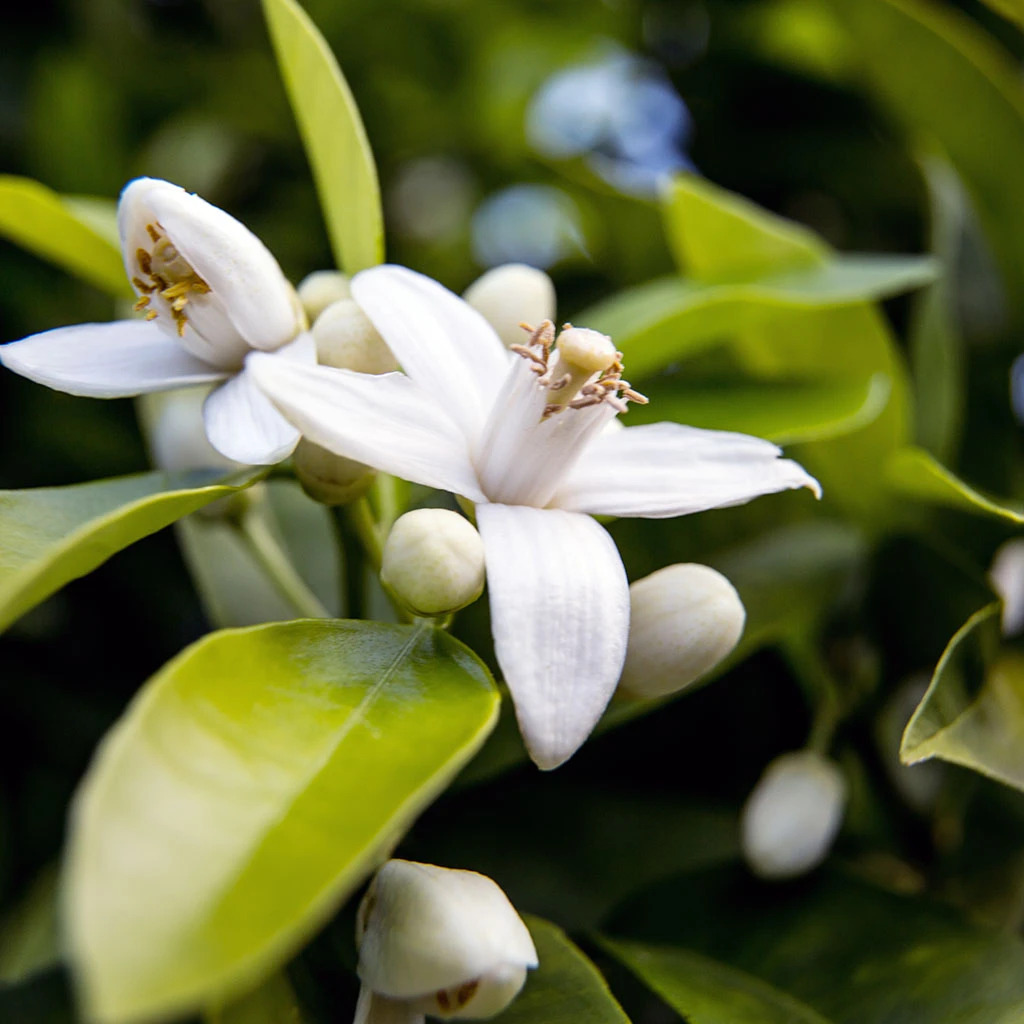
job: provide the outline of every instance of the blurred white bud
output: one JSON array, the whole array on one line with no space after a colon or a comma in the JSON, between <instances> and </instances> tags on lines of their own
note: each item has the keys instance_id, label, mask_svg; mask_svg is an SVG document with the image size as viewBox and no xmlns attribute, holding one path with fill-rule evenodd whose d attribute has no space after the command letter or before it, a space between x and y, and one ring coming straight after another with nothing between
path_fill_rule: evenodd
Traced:
<instances>
[{"instance_id":1,"label":"blurred white bud","mask_svg":"<svg viewBox=\"0 0 1024 1024\"><path fill-rule=\"evenodd\" d=\"M700 564L685 563L668 566L630 585L631 618L627 653L620 684L621 691L629 696L647 698L664 696L688 686L715 666L733 650L743 632L746 613L739 596L729 580L712 568Z\"/></svg>"},{"instance_id":2,"label":"blurred white bud","mask_svg":"<svg viewBox=\"0 0 1024 1024\"><path fill-rule=\"evenodd\" d=\"M897 790L910 807L921 814L928 814L934 810L942 788L946 769L941 762L934 760L907 765L901 762L899 752L903 733L911 717L927 691L930 680L930 676L921 672L904 680L884 705L876 721L876 734L884 766Z\"/></svg>"},{"instance_id":3,"label":"blurred white bud","mask_svg":"<svg viewBox=\"0 0 1024 1024\"><path fill-rule=\"evenodd\" d=\"M1001 598L1003 603L1002 616L1002 631L1005 636L1014 636L1024 630L1024 540L1017 539L1005 542L996 552L989 573L989 580L993 588Z\"/></svg>"},{"instance_id":4,"label":"blurred white bud","mask_svg":"<svg viewBox=\"0 0 1024 1024\"><path fill-rule=\"evenodd\" d=\"M304 278L298 287L298 298L310 322L314 322L327 307L336 301L350 297L349 278L344 274L335 270L323 270L313 272Z\"/></svg>"},{"instance_id":5,"label":"blurred white bud","mask_svg":"<svg viewBox=\"0 0 1024 1024\"><path fill-rule=\"evenodd\" d=\"M554 321L556 304L555 289L550 277L543 271L525 264L512 263L498 266L488 271L470 285L464 294L465 300L489 322L506 346L523 343L527 336L519 324L526 323L534 328L546 320Z\"/></svg>"},{"instance_id":6,"label":"blurred white bud","mask_svg":"<svg viewBox=\"0 0 1024 1024\"><path fill-rule=\"evenodd\" d=\"M537 967L537 955L529 931L499 886L482 874L395 859L384 865L365 896L357 915L358 972L362 985L354 1024L403 1024L422 1021L424 1014L447 1019L487 1019L501 1012L521 990L528 968Z\"/></svg>"},{"instance_id":7,"label":"blurred white bud","mask_svg":"<svg viewBox=\"0 0 1024 1024\"><path fill-rule=\"evenodd\" d=\"M481 595L485 579L484 548L479 533L467 519L455 512L443 509L418 509L405 514L395 522L384 546L380 579L405 604L414 612L421 615L440 615L455 611L473 602Z\"/></svg>"},{"instance_id":8,"label":"blurred white bud","mask_svg":"<svg viewBox=\"0 0 1024 1024\"><path fill-rule=\"evenodd\" d=\"M304 491L315 501L328 506L336 506L348 504L366 492L376 476L376 471L364 464L334 453L308 440L303 437L296 448L293 459L296 476Z\"/></svg>"},{"instance_id":9,"label":"blurred white bud","mask_svg":"<svg viewBox=\"0 0 1024 1024\"><path fill-rule=\"evenodd\" d=\"M780 879L797 876L813 868L824 859L840 828L846 804L846 784L837 765L814 751L804 750L781 755L770 763L749 796L742 813L742 844L745 857L754 872L765 879Z\"/></svg>"},{"instance_id":10,"label":"blurred white bud","mask_svg":"<svg viewBox=\"0 0 1024 1024\"><path fill-rule=\"evenodd\" d=\"M150 424L149 440L153 462L158 468L172 472L202 469L222 469L228 472L242 468L240 464L224 456L212 446L207 437L203 417L203 405L213 386L203 385L159 394L147 398L148 419Z\"/></svg>"},{"instance_id":11,"label":"blurred white bud","mask_svg":"<svg viewBox=\"0 0 1024 1024\"><path fill-rule=\"evenodd\" d=\"M398 364L385 342L361 308L351 299L341 299L328 306L313 323L312 332L316 344L317 356L319 364L371 374L380 374L397 370Z\"/></svg>"}]
</instances>

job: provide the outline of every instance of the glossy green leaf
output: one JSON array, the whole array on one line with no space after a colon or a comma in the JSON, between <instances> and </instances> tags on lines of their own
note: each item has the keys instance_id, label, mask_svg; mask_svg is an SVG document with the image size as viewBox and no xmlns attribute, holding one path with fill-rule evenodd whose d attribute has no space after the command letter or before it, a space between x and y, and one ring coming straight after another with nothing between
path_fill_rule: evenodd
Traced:
<instances>
[{"instance_id":1,"label":"glossy green leaf","mask_svg":"<svg viewBox=\"0 0 1024 1024\"><path fill-rule=\"evenodd\" d=\"M1024 0L983 0L987 5L1005 17L1016 22L1020 27L1024 28Z\"/></svg>"},{"instance_id":2,"label":"glossy green leaf","mask_svg":"<svg viewBox=\"0 0 1024 1024\"><path fill-rule=\"evenodd\" d=\"M954 636L943 653L926 692L904 732L900 750L901 761L912 764L935 757L973 769L1019 789L1024 789L1024 657L1013 651L999 652L999 604L990 605L975 613Z\"/></svg>"},{"instance_id":3,"label":"glossy green leaf","mask_svg":"<svg viewBox=\"0 0 1024 1024\"><path fill-rule=\"evenodd\" d=\"M741 380L738 384L725 381L702 382L683 375L655 378L643 385L650 404L630 406L629 425L666 420L672 420L703 428L738 431L785 444L822 440L860 429L880 415L889 398L890 386L888 378L881 374L850 380Z\"/></svg>"},{"instance_id":4,"label":"glossy green leaf","mask_svg":"<svg viewBox=\"0 0 1024 1024\"><path fill-rule=\"evenodd\" d=\"M772 214L739 195L726 193L698 175L682 174L673 179L664 190L663 207L666 231L680 267L689 276L704 281L753 279L788 268L825 266L829 259L829 249L814 232L794 222Z\"/></svg>"},{"instance_id":5,"label":"glossy green leaf","mask_svg":"<svg viewBox=\"0 0 1024 1024\"><path fill-rule=\"evenodd\" d=\"M539 968L530 972L524 989L506 1011L491 1019L499 1024L630 1024L628 1018L610 991L603 977L590 960L569 940L560 928L540 918L530 916L525 918L537 949Z\"/></svg>"},{"instance_id":6,"label":"glossy green leaf","mask_svg":"<svg viewBox=\"0 0 1024 1024\"><path fill-rule=\"evenodd\" d=\"M974 22L951 6L912 0L829 0L829 4L855 41L864 79L884 107L914 135L937 139L965 183L998 260L1010 300L1020 316L1024 311L1024 188L1018 170L1024 163L1024 99L1017 64Z\"/></svg>"},{"instance_id":7,"label":"glossy green leaf","mask_svg":"<svg viewBox=\"0 0 1024 1024\"><path fill-rule=\"evenodd\" d=\"M984 495L968 485L939 463L927 452L920 448L907 447L891 453L886 469L887 479L892 488L903 494L927 503L940 505L971 513L987 515L1019 525L1024 523L1024 507L1000 501Z\"/></svg>"},{"instance_id":8,"label":"glossy green leaf","mask_svg":"<svg viewBox=\"0 0 1024 1024\"><path fill-rule=\"evenodd\" d=\"M751 975L690 950L603 939L602 946L632 971L691 1024L829 1024L828 1020L802 1002Z\"/></svg>"},{"instance_id":9,"label":"glossy green leaf","mask_svg":"<svg viewBox=\"0 0 1024 1024\"><path fill-rule=\"evenodd\" d=\"M354 99L333 54L319 31L295 0L263 0L263 7L278 63L308 156L319 195L332 248L339 268L350 274L383 261L383 221L377 174L370 146Z\"/></svg>"},{"instance_id":10,"label":"glossy green leaf","mask_svg":"<svg viewBox=\"0 0 1024 1024\"><path fill-rule=\"evenodd\" d=\"M57 887L58 873L56 867L50 866L35 879L23 898L0 923L0 986L16 984L39 972L55 965L60 959L57 913Z\"/></svg>"},{"instance_id":11,"label":"glossy green leaf","mask_svg":"<svg viewBox=\"0 0 1024 1024\"><path fill-rule=\"evenodd\" d=\"M117 298L130 298L132 293L127 280L119 246L107 236L106 231L97 230L94 218L84 214L74 200L66 201L55 192L30 179L6 175L0 177L0 234L36 254L57 264Z\"/></svg>"},{"instance_id":12,"label":"glossy green leaf","mask_svg":"<svg viewBox=\"0 0 1024 1024\"><path fill-rule=\"evenodd\" d=\"M955 454L965 406L965 380L954 283L956 262L962 245L965 220L968 216L967 200L955 171L945 158L935 153L923 155L920 162L929 189L931 212L931 249L946 269L916 300L910 339L911 368L915 389L915 435L918 442L940 460L950 460Z\"/></svg>"},{"instance_id":13,"label":"glossy green leaf","mask_svg":"<svg viewBox=\"0 0 1024 1024\"><path fill-rule=\"evenodd\" d=\"M774 320L781 314L841 307L894 295L929 282L935 275L935 265L928 257L836 256L824 266L785 270L746 281L711 284L688 279L664 278L623 292L581 314L578 321L610 335L623 352L631 379L638 380L674 361L721 343L723 339L748 327Z\"/></svg>"},{"instance_id":14,"label":"glossy green leaf","mask_svg":"<svg viewBox=\"0 0 1024 1024\"><path fill-rule=\"evenodd\" d=\"M5 627L70 581L91 572L118 551L219 498L227 497L253 484L266 470L247 470L225 477L207 472L180 474L154 472L70 486L8 491L0 491L0 630Z\"/></svg>"},{"instance_id":15,"label":"glossy green leaf","mask_svg":"<svg viewBox=\"0 0 1024 1024\"><path fill-rule=\"evenodd\" d=\"M269 977L253 991L222 1008L206 1011L205 1024L303 1024L303 1018L296 995L284 972L277 972Z\"/></svg>"},{"instance_id":16,"label":"glossy green leaf","mask_svg":"<svg viewBox=\"0 0 1024 1024\"><path fill-rule=\"evenodd\" d=\"M1024 943L1014 934L974 927L949 908L922 898L896 895L852 877L826 870L792 885L759 882L740 867L697 872L653 886L621 908L609 928L616 937L652 945L682 947L744 972L801 1002L834 1024L1013 1024L1024 1017Z\"/></svg>"},{"instance_id":17,"label":"glossy green leaf","mask_svg":"<svg viewBox=\"0 0 1024 1024\"><path fill-rule=\"evenodd\" d=\"M85 1009L97 1022L117 1022L169 1016L206 1004L222 1004L251 987L290 956L388 853L416 816L434 799L480 746L496 718L499 698L486 670L470 651L439 630L364 622L306 620L215 633L187 649L148 682L104 742L78 794L65 869L65 916L70 954Z\"/></svg>"}]
</instances>

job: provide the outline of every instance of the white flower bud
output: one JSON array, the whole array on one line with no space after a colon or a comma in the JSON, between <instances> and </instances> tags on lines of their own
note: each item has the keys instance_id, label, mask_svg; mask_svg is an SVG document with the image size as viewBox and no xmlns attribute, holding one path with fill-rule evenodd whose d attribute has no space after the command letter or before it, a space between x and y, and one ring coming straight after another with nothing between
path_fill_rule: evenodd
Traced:
<instances>
[{"instance_id":1,"label":"white flower bud","mask_svg":"<svg viewBox=\"0 0 1024 1024\"><path fill-rule=\"evenodd\" d=\"M527 265L514 263L498 266L488 271L470 285L464 294L464 299L490 323L506 346L523 343L526 336L519 324L526 323L534 328L546 320L554 321L556 304L554 284L545 272Z\"/></svg>"},{"instance_id":2,"label":"white flower bud","mask_svg":"<svg viewBox=\"0 0 1024 1024\"><path fill-rule=\"evenodd\" d=\"M837 765L814 751L804 750L783 755L770 763L749 796L742 813L742 842L744 854L753 871L765 879L780 879L797 876L813 868L824 859L840 828L846 804L846 784Z\"/></svg>"},{"instance_id":3,"label":"white flower bud","mask_svg":"<svg viewBox=\"0 0 1024 1024\"><path fill-rule=\"evenodd\" d=\"M228 458L215 449L208 439L203 418L203 405L213 387L205 385L146 396L146 403L150 425L149 441L154 465L166 471L173 472L214 468L229 472L243 468L240 464Z\"/></svg>"},{"instance_id":4,"label":"white flower bud","mask_svg":"<svg viewBox=\"0 0 1024 1024\"><path fill-rule=\"evenodd\" d=\"M996 552L989 573L989 580L993 588L1002 599L1003 605L1001 625L1003 634L1008 637L1015 636L1024 630L1024 540L1017 539L1004 542Z\"/></svg>"},{"instance_id":5,"label":"white flower bud","mask_svg":"<svg viewBox=\"0 0 1024 1024\"><path fill-rule=\"evenodd\" d=\"M470 522L456 512L443 509L418 509L405 514L396 521L384 546L380 580L414 612L421 615L440 615L455 611L473 602L481 595L485 579L484 546L479 534Z\"/></svg>"},{"instance_id":6,"label":"white flower bud","mask_svg":"<svg viewBox=\"0 0 1024 1024\"><path fill-rule=\"evenodd\" d=\"M327 307L338 300L350 298L349 278L344 274L335 270L320 270L307 275L298 286L298 298L310 322L314 322Z\"/></svg>"},{"instance_id":7,"label":"white flower bud","mask_svg":"<svg viewBox=\"0 0 1024 1024\"><path fill-rule=\"evenodd\" d=\"M308 496L323 505L336 506L348 504L366 492L376 476L376 471L364 464L334 453L304 438L299 443L294 453L293 462L297 479Z\"/></svg>"},{"instance_id":8,"label":"white flower bud","mask_svg":"<svg viewBox=\"0 0 1024 1024\"><path fill-rule=\"evenodd\" d=\"M742 634L745 621L745 611L738 594L728 579L710 567L692 563L670 565L630 585L631 619L626 659L619 687L622 692L633 697L650 698L664 696L688 686L715 666L733 650Z\"/></svg>"},{"instance_id":9,"label":"white flower bud","mask_svg":"<svg viewBox=\"0 0 1024 1024\"><path fill-rule=\"evenodd\" d=\"M317 356L319 364L371 374L380 374L397 370L398 364L390 350L367 316L353 299L341 299L328 306L313 323L312 332L316 344Z\"/></svg>"},{"instance_id":10,"label":"white flower bud","mask_svg":"<svg viewBox=\"0 0 1024 1024\"><path fill-rule=\"evenodd\" d=\"M397 1024L422 1020L424 1014L447 1019L487 1019L502 1011L521 990L528 968L537 967L537 956L530 933L502 890L490 879L478 873L392 859L381 869L361 904L357 919L358 973L363 985L356 1013L356 1024Z\"/></svg>"}]
</instances>

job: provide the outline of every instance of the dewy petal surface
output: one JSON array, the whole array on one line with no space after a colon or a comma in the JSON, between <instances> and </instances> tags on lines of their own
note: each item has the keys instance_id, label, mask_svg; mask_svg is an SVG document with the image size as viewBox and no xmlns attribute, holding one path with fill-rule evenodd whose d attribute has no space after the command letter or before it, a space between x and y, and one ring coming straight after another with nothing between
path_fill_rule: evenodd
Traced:
<instances>
[{"instance_id":1,"label":"dewy petal surface","mask_svg":"<svg viewBox=\"0 0 1024 1024\"><path fill-rule=\"evenodd\" d=\"M105 398L124 397L218 381L225 377L225 372L191 355L153 323L137 320L126 320L99 324L84 324L58 328L0 346L0 361L10 369L36 382L73 395Z\"/></svg>"},{"instance_id":2,"label":"dewy petal surface","mask_svg":"<svg viewBox=\"0 0 1024 1024\"><path fill-rule=\"evenodd\" d=\"M305 437L328 450L411 481L463 495L474 501L484 500L468 457L466 438L454 423L441 411L435 399L402 374L369 375L329 367L298 365L256 352L247 360L247 368L264 392Z\"/></svg>"},{"instance_id":3,"label":"dewy petal surface","mask_svg":"<svg viewBox=\"0 0 1024 1024\"><path fill-rule=\"evenodd\" d=\"M532 758L543 770L553 769L569 758L587 738L600 717L617 684L624 660L629 622L628 583L619 553L607 532L589 516L559 510L482 503L476 509L478 527L484 540L493 632L497 657L515 704L520 728Z\"/></svg>"},{"instance_id":4,"label":"dewy petal surface","mask_svg":"<svg viewBox=\"0 0 1024 1024\"><path fill-rule=\"evenodd\" d=\"M352 295L389 346L405 373L422 388L435 395L439 404L462 429L474 445L508 371L511 357L489 323L463 300L432 279L402 267L388 265L361 272L351 282Z\"/></svg>"},{"instance_id":5,"label":"dewy petal surface","mask_svg":"<svg viewBox=\"0 0 1024 1024\"><path fill-rule=\"evenodd\" d=\"M553 500L553 505L578 512L628 517L665 518L744 503L756 497L788 489L807 487L820 497L819 483L794 461L779 458L780 449L768 441L737 433L707 430L670 423L659 423L605 432L593 440L574 465Z\"/></svg>"},{"instance_id":6,"label":"dewy petal surface","mask_svg":"<svg viewBox=\"0 0 1024 1024\"><path fill-rule=\"evenodd\" d=\"M225 315L249 347L273 351L296 336L303 327L293 292L275 258L257 237L239 221L221 209L169 182L144 178L131 182L122 194L119 210L119 224L130 278L131 259L137 245L144 244L147 223L159 224L166 236L209 287ZM210 325L196 322L199 333L210 329ZM204 295L192 300L197 307L202 305Z\"/></svg>"}]
</instances>

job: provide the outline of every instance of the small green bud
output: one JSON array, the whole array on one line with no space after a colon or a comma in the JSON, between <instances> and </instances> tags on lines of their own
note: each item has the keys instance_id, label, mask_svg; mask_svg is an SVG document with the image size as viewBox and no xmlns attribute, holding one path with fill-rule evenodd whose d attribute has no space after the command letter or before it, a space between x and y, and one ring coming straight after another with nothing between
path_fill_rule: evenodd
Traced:
<instances>
[{"instance_id":1,"label":"small green bud","mask_svg":"<svg viewBox=\"0 0 1024 1024\"><path fill-rule=\"evenodd\" d=\"M485 579L484 546L479 534L470 522L456 512L443 509L419 509L405 514L396 521L384 546L380 579L396 596L416 614L427 616L444 615L462 608L476 600L482 593Z\"/></svg>"},{"instance_id":2,"label":"small green bud","mask_svg":"<svg viewBox=\"0 0 1024 1024\"><path fill-rule=\"evenodd\" d=\"M709 671L732 651L742 634L745 621L745 610L737 592L728 579L710 567L693 563L670 565L630 585L631 620L626 659L619 689L629 696L647 698L664 696L685 688Z\"/></svg>"}]
</instances>

